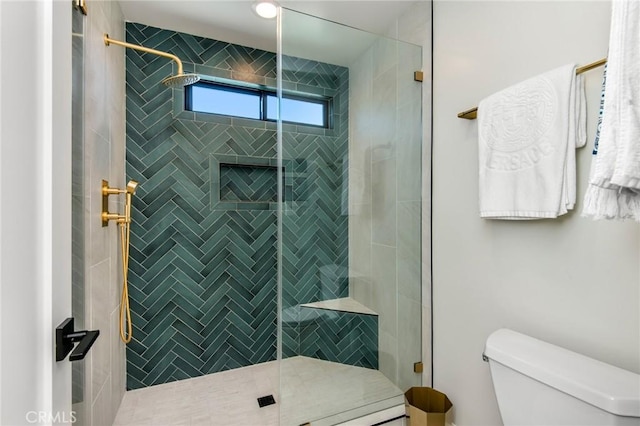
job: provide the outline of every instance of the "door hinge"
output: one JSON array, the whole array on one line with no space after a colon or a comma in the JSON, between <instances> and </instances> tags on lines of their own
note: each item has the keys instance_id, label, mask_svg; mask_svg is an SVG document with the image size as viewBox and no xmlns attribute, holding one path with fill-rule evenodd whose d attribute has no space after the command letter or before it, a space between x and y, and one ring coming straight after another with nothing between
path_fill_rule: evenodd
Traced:
<instances>
[{"instance_id":1,"label":"door hinge","mask_svg":"<svg viewBox=\"0 0 640 426\"><path fill-rule=\"evenodd\" d=\"M87 9L86 0L74 0L74 7L79 10L84 14L82 15L87 15Z\"/></svg>"},{"instance_id":2,"label":"door hinge","mask_svg":"<svg viewBox=\"0 0 640 426\"><path fill-rule=\"evenodd\" d=\"M415 373L422 373L424 369L423 363L421 361L419 362L414 363L413 369Z\"/></svg>"}]
</instances>

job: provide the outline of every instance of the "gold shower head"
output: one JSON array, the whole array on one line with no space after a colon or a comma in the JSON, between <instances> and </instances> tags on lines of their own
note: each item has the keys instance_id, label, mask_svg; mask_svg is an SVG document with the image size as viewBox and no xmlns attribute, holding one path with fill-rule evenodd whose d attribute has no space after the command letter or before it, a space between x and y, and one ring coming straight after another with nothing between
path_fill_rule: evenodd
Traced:
<instances>
[{"instance_id":1,"label":"gold shower head","mask_svg":"<svg viewBox=\"0 0 640 426\"><path fill-rule=\"evenodd\" d=\"M109 38L108 34L104 34L103 38L105 45L115 44L126 48L130 48L163 57L169 58L176 62L178 67L177 74L174 76L170 76L162 81L163 84L168 87L181 87L195 83L200 80L200 76L196 74L183 74L183 66L181 60L175 55L165 52L129 43L116 40Z\"/></svg>"},{"instance_id":2,"label":"gold shower head","mask_svg":"<svg viewBox=\"0 0 640 426\"><path fill-rule=\"evenodd\" d=\"M200 80L200 76L196 74L180 74L178 75L172 76L165 78L162 82L165 86L170 87L182 87L193 84Z\"/></svg>"}]
</instances>

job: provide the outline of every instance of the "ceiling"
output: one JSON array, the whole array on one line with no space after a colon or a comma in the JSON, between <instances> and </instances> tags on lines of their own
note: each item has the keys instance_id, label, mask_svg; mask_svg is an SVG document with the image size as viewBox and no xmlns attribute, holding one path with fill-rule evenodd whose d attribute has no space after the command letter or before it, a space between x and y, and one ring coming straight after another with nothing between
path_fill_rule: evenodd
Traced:
<instances>
[{"instance_id":1,"label":"ceiling","mask_svg":"<svg viewBox=\"0 0 640 426\"><path fill-rule=\"evenodd\" d=\"M276 19L269 20L258 17L252 10L253 1L241 0L174 0L121 0L120 4L126 20L265 50L276 52ZM283 17L283 51L288 54L340 65L345 65L366 46L370 45L374 37L367 34L285 10ZM387 34L393 21L417 1L377 1L363 0L349 1L327 0L281 0L278 4L289 9L381 35Z\"/></svg>"}]
</instances>

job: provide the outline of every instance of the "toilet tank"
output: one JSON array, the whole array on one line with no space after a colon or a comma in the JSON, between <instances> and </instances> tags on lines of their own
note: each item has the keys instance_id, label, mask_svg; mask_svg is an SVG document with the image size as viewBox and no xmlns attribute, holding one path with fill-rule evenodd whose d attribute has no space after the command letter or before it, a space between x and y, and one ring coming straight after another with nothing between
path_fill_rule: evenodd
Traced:
<instances>
[{"instance_id":1,"label":"toilet tank","mask_svg":"<svg viewBox=\"0 0 640 426\"><path fill-rule=\"evenodd\" d=\"M520 425L543 426L562 425L589 426L604 425L640 426L640 375L601 362L562 348L507 329L500 329L491 334L487 340L484 354L488 360L500 412L505 426Z\"/></svg>"}]
</instances>

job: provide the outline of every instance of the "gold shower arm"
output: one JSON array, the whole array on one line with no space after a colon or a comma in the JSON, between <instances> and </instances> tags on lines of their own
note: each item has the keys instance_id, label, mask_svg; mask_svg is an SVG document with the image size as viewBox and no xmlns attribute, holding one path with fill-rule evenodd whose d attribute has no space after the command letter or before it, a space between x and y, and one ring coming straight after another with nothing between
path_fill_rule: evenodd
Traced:
<instances>
[{"instance_id":1,"label":"gold shower arm","mask_svg":"<svg viewBox=\"0 0 640 426\"><path fill-rule=\"evenodd\" d=\"M116 40L109 38L108 34L104 34L104 42L106 46L113 44L121 46L126 48L130 48L163 57L170 59L176 62L178 67L177 75L183 75L183 66L181 60L175 55L165 52L149 48L142 46Z\"/></svg>"},{"instance_id":2,"label":"gold shower arm","mask_svg":"<svg viewBox=\"0 0 640 426\"><path fill-rule=\"evenodd\" d=\"M602 59L594 62L583 66L576 69L576 75L578 75L595 68L602 66L607 63L607 57ZM474 107L474 108L461 112L457 116L461 118L472 120L477 118L478 107Z\"/></svg>"}]
</instances>

